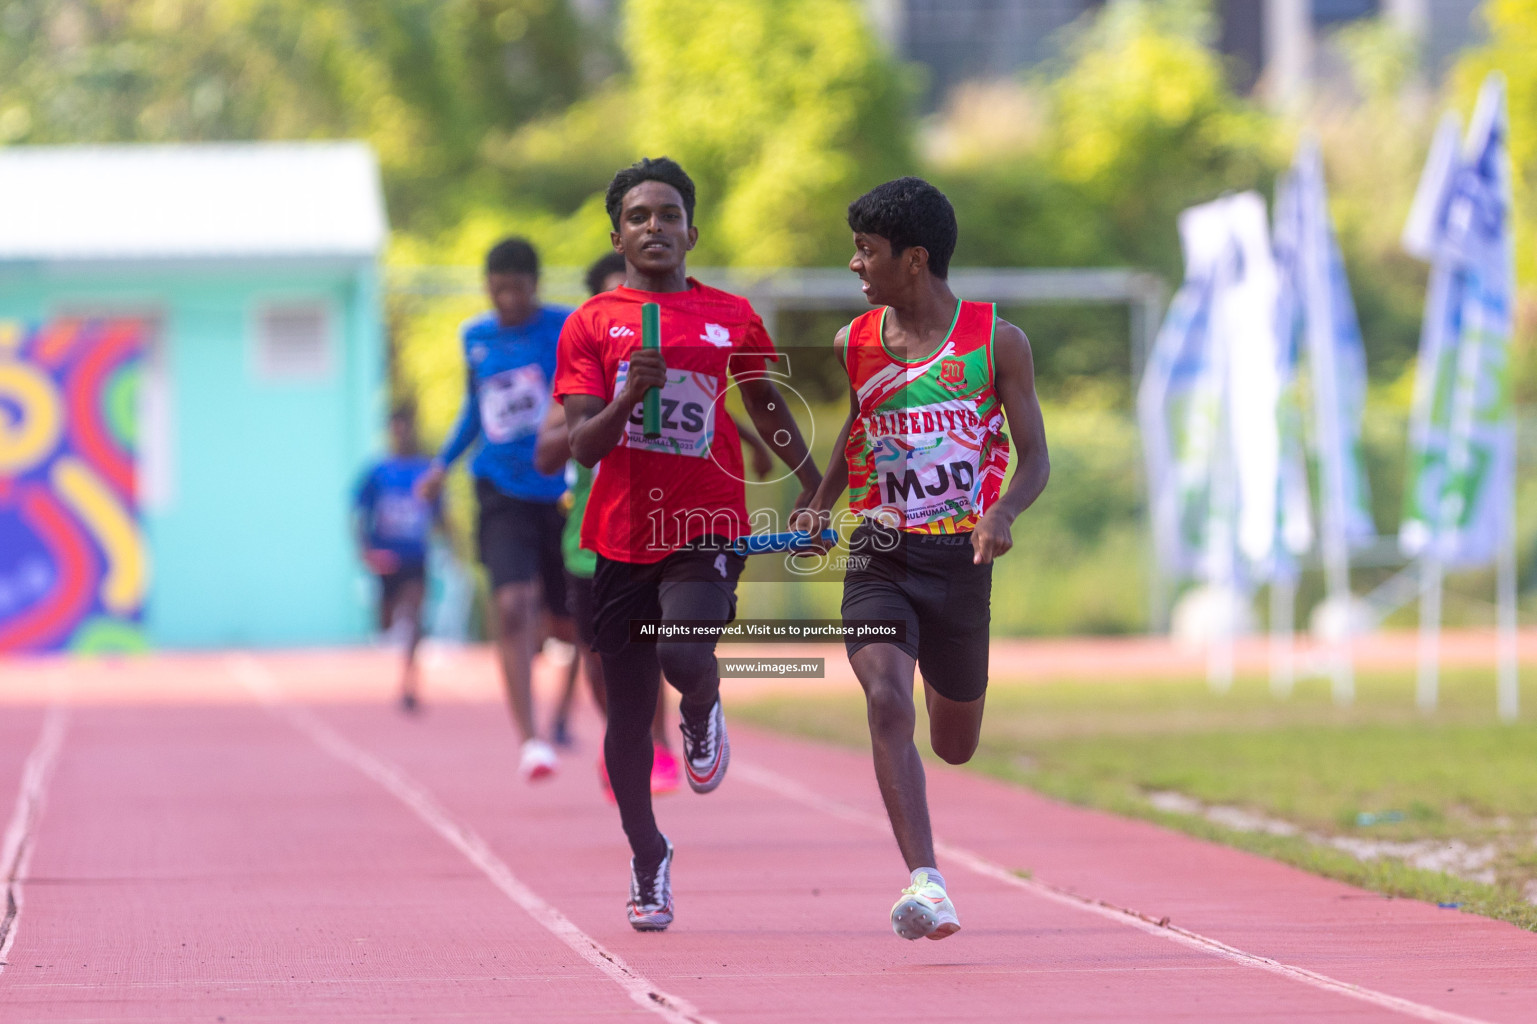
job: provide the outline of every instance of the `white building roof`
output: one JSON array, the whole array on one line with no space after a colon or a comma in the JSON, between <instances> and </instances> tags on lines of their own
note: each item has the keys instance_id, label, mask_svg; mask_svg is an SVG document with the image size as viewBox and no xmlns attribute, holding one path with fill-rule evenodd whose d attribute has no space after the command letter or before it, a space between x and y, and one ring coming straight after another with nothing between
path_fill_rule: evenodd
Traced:
<instances>
[{"instance_id":1,"label":"white building roof","mask_svg":"<svg viewBox=\"0 0 1537 1024\"><path fill-rule=\"evenodd\" d=\"M306 257L375 257L385 244L387 224L377 162L371 149L361 141L150 145L0 146L0 261L41 261Z\"/></svg>"}]
</instances>

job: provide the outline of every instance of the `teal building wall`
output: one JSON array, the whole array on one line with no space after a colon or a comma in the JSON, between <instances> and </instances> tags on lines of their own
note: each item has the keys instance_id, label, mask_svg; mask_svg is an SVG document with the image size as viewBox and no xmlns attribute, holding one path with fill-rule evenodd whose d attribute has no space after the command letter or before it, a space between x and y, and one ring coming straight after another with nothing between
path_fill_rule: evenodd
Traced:
<instances>
[{"instance_id":1,"label":"teal building wall","mask_svg":"<svg viewBox=\"0 0 1537 1024\"><path fill-rule=\"evenodd\" d=\"M152 644L165 648L273 647L342 644L368 636L370 592L356 557L349 522L351 492L362 467L379 451L384 421L384 345L378 267L371 261L289 259L280 261L69 263L0 266L0 318L39 321L62 315L130 315L150 317L158 326L141 372L141 403L158 394L160 437L140 436L140 518L146 534L151 573L144 628ZM255 332L262 307L269 302L324 302L330 355L326 372L307 379L270 379L257 371ZM162 472L145 474L148 459L155 459Z\"/></svg>"}]
</instances>

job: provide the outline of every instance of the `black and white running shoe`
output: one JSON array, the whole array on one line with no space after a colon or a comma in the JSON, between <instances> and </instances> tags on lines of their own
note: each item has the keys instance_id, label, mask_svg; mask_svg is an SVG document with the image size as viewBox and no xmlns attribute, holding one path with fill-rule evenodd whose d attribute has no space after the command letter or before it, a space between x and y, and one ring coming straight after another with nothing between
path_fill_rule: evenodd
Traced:
<instances>
[{"instance_id":1,"label":"black and white running shoe","mask_svg":"<svg viewBox=\"0 0 1537 1024\"><path fill-rule=\"evenodd\" d=\"M708 793L719 786L725 775L730 759L730 747L721 703L718 697L711 710L699 721L691 721L689 716L681 714L680 729L682 733L685 773L690 786L696 793Z\"/></svg>"},{"instance_id":2,"label":"black and white running shoe","mask_svg":"<svg viewBox=\"0 0 1537 1024\"><path fill-rule=\"evenodd\" d=\"M655 871L644 873L637 872L633 856L631 862L630 896L627 906L627 916L632 928L638 931L664 931L673 920L673 904L670 883L670 869L674 853L672 844L664 837L666 854Z\"/></svg>"}]
</instances>

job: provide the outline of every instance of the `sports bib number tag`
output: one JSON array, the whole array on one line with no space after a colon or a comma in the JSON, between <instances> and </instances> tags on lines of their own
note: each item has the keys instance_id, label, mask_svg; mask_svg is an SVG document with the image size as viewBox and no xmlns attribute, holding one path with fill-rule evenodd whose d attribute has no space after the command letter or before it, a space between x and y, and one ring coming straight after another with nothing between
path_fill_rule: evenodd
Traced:
<instances>
[{"instance_id":1,"label":"sports bib number tag","mask_svg":"<svg viewBox=\"0 0 1537 1024\"><path fill-rule=\"evenodd\" d=\"M534 363L496 374L482 381L479 390L479 403L482 426L487 439L493 443L505 443L536 433L544 417L550 398L550 390L541 367Z\"/></svg>"},{"instance_id":2,"label":"sports bib number tag","mask_svg":"<svg viewBox=\"0 0 1537 1024\"><path fill-rule=\"evenodd\" d=\"M890 527L915 527L949 516L966 514L977 508L977 445L964 443L949 432L936 431L931 433L888 435L871 438L872 486L879 487L879 503L868 513Z\"/></svg>"},{"instance_id":3,"label":"sports bib number tag","mask_svg":"<svg viewBox=\"0 0 1537 1024\"><path fill-rule=\"evenodd\" d=\"M374 511L374 527L380 537L395 540L415 540L425 536L429 526L427 510L424 503L409 494L384 494L378 498Z\"/></svg>"},{"instance_id":4,"label":"sports bib number tag","mask_svg":"<svg viewBox=\"0 0 1537 1024\"><path fill-rule=\"evenodd\" d=\"M635 405L629 418L623 443L634 449L695 457L707 457L712 444L715 428L714 412L720 381L715 375L669 369L660 397L660 436L649 439L645 437L641 402ZM616 393L625 386L629 365L628 360L619 363L616 381Z\"/></svg>"}]
</instances>

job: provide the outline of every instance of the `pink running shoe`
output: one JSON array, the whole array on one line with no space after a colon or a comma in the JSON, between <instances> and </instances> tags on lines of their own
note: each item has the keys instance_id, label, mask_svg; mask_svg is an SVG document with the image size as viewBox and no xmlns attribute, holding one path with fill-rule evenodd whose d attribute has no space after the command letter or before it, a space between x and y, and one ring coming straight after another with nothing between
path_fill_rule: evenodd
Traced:
<instances>
[{"instance_id":1,"label":"pink running shoe","mask_svg":"<svg viewBox=\"0 0 1537 1024\"><path fill-rule=\"evenodd\" d=\"M659 795L676 791L679 786L680 767L676 757L666 748L655 744L653 766L650 777L650 790L653 795Z\"/></svg>"}]
</instances>

